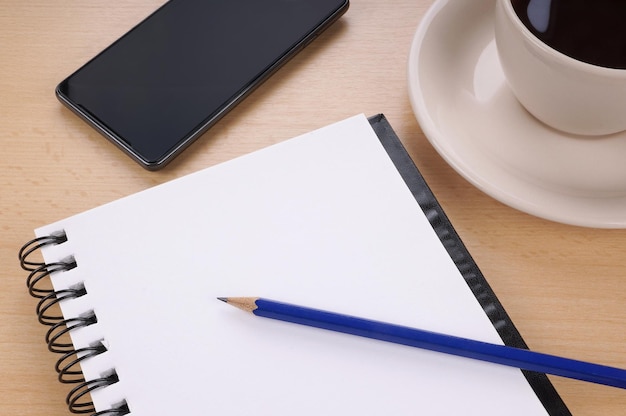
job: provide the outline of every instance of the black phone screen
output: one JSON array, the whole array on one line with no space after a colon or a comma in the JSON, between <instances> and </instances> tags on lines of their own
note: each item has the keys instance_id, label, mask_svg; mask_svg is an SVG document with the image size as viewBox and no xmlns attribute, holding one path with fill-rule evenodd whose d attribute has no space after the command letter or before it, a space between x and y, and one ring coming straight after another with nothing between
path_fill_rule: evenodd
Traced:
<instances>
[{"instance_id":1,"label":"black phone screen","mask_svg":"<svg viewBox=\"0 0 626 416\"><path fill-rule=\"evenodd\" d=\"M158 169L196 138L270 73L347 9L348 0L171 0L57 86L58 98L148 169Z\"/></svg>"}]
</instances>

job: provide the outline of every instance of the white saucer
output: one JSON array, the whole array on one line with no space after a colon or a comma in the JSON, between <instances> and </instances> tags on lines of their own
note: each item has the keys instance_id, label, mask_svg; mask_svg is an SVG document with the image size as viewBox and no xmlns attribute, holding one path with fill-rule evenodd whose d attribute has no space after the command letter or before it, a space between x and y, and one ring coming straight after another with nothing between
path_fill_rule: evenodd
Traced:
<instances>
[{"instance_id":1,"label":"white saucer","mask_svg":"<svg viewBox=\"0 0 626 416\"><path fill-rule=\"evenodd\" d=\"M409 92L414 112L427 138L443 158L460 174L485 193L506 204L522 211L551 220L581 226L609 228L626 228L626 133L592 138L565 134L543 125L525 111L513 96L507 85L498 60L493 31L494 0L438 0L427 12L416 32L410 52L408 67Z\"/></svg>"}]
</instances>

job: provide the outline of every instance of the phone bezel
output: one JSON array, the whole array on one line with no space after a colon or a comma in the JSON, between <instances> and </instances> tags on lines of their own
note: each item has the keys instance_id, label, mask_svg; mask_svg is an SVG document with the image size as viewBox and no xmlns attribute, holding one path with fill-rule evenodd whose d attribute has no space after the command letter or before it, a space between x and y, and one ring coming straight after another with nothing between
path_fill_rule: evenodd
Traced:
<instances>
[{"instance_id":1,"label":"phone bezel","mask_svg":"<svg viewBox=\"0 0 626 416\"><path fill-rule=\"evenodd\" d=\"M55 94L58 100L92 127L103 136L147 170L155 171L164 167L208 130L224 116L272 75L281 67L346 12L349 7L349 0L345 0L341 6L290 48L282 52L281 56L277 56L273 64L246 85L242 85L242 89L228 101L224 103L215 111L210 111L202 124L185 136L176 139L170 149L163 156L156 160L149 160L135 149L127 144L126 140L118 135L99 119L90 113L89 109L72 101L62 90L62 86L75 74L107 50L114 47L117 41L114 42L57 85L55 89ZM123 36L127 36L167 5L167 3L160 7L136 25Z\"/></svg>"}]
</instances>

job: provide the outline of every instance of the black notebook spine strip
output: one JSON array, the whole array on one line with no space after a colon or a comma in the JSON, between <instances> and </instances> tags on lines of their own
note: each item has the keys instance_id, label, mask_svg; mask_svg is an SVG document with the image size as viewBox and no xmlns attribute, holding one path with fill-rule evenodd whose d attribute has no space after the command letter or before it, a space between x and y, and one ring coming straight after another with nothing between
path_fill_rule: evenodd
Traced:
<instances>
[{"instance_id":1,"label":"black notebook spine strip","mask_svg":"<svg viewBox=\"0 0 626 416\"><path fill-rule=\"evenodd\" d=\"M50 278L53 273L62 273L78 267L76 260L70 257L51 263L36 261L32 259L33 254L48 246L63 244L68 240L65 232L58 232L45 236L36 238L23 245L18 254L21 268L29 273L26 282L30 295L39 300L35 310L40 323L49 327L44 338L50 351L61 355L54 366L60 383L76 384L67 395L66 400L70 412L77 414L91 414L91 416L119 416L131 414L128 403L124 400L108 409L97 412L89 394L96 390L105 388L120 381L115 369L110 369L99 378L91 380L86 380L80 368L81 363L108 351L100 339L87 347L76 349L72 343L67 341L69 332L98 323L97 316L92 312L76 317L65 317L58 313L54 313L55 306L65 301L78 298L88 294L83 284L60 290L53 290Z\"/></svg>"},{"instance_id":2,"label":"black notebook spine strip","mask_svg":"<svg viewBox=\"0 0 626 416\"><path fill-rule=\"evenodd\" d=\"M400 140L383 114L379 114L368 119L370 123L393 162L451 258L464 279L505 344L519 348L527 348L522 337L483 275L422 175ZM571 416L571 413L545 374L523 370L523 374L548 413L552 416Z\"/></svg>"}]
</instances>

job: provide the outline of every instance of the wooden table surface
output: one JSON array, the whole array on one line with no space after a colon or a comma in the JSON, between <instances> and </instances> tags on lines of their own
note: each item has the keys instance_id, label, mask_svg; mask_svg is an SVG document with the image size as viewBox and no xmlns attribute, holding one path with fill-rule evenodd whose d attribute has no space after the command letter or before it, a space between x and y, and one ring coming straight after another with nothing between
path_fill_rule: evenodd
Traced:
<instances>
[{"instance_id":1,"label":"wooden table surface","mask_svg":"<svg viewBox=\"0 0 626 416\"><path fill-rule=\"evenodd\" d=\"M447 165L428 142L415 119L407 96L406 62L414 31L433 0L354 0L346 15L264 84L163 171L148 173L58 103L53 92L58 82L162 4L163 0L3 0L0 7L0 285L0 415L69 415L64 402L67 386L58 383L53 368L55 357L43 345L44 328L37 323L34 312L35 302L26 292L25 275L17 263L17 250L32 236L34 228L297 135L358 113L369 115L383 112L396 130L478 264L531 348L541 351L626 368L626 230L591 229L560 224L533 217L501 204L472 186ZM626 391L558 378L552 380L574 415L626 415Z\"/></svg>"}]
</instances>

